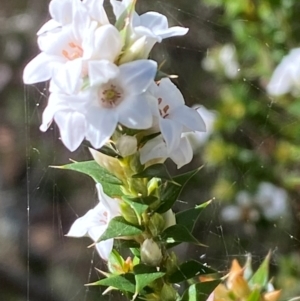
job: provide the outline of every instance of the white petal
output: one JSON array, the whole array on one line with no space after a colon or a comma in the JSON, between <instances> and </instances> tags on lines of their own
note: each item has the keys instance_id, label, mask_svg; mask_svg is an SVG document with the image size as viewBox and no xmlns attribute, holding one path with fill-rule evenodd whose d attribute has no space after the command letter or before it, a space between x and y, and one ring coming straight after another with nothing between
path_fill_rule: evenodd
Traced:
<instances>
[{"instance_id":1,"label":"white petal","mask_svg":"<svg viewBox=\"0 0 300 301\"><path fill-rule=\"evenodd\" d=\"M90 34L83 42L84 58L89 59L93 59L97 60L100 59L109 60L110 62L114 62L120 54L122 49L123 45L122 39L120 34L116 28L110 24L109 25L105 25L98 28L93 32L92 30Z\"/></svg>"},{"instance_id":2,"label":"white petal","mask_svg":"<svg viewBox=\"0 0 300 301\"><path fill-rule=\"evenodd\" d=\"M101 258L107 261L110 254L113 248L113 239L107 239L109 240L101 241L101 242L96 244L96 248Z\"/></svg>"},{"instance_id":3,"label":"white petal","mask_svg":"<svg viewBox=\"0 0 300 301\"><path fill-rule=\"evenodd\" d=\"M180 144L178 148L170 154L170 158L176 163L178 169L192 161L193 155L193 151L191 146L187 138L185 137L183 137L180 142Z\"/></svg>"},{"instance_id":4,"label":"white petal","mask_svg":"<svg viewBox=\"0 0 300 301\"><path fill-rule=\"evenodd\" d=\"M179 144L181 137L182 129L182 125L178 122L175 120L166 119L160 118L159 123L162 135L163 136L166 143L169 151L171 151L175 149L179 146Z\"/></svg>"},{"instance_id":5,"label":"white petal","mask_svg":"<svg viewBox=\"0 0 300 301\"><path fill-rule=\"evenodd\" d=\"M23 80L25 84L32 84L49 80L51 78L52 74L52 68L51 64L53 64L53 57L50 56L42 52L38 55L26 65L26 66L23 73Z\"/></svg>"},{"instance_id":6,"label":"white petal","mask_svg":"<svg viewBox=\"0 0 300 301\"><path fill-rule=\"evenodd\" d=\"M108 24L109 22L109 21L104 8L103 5L103 0L86 0L82 2L88 7L88 9L89 13L92 18L96 20L101 25Z\"/></svg>"},{"instance_id":7,"label":"white petal","mask_svg":"<svg viewBox=\"0 0 300 301\"><path fill-rule=\"evenodd\" d=\"M80 89L82 82L81 73L82 75L82 65L83 63L81 59L74 59L76 60L69 61L64 64L63 64L56 70L55 74L52 79L53 79L53 81L64 93L68 94L72 94L80 90Z\"/></svg>"},{"instance_id":8,"label":"white petal","mask_svg":"<svg viewBox=\"0 0 300 301\"><path fill-rule=\"evenodd\" d=\"M106 83L111 79L116 77L119 73L119 69L117 66L106 60L103 60L99 61L89 61L88 64L88 69L90 84L92 86L94 86Z\"/></svg>"},{"instance_id":9,"label":"white petal","mask_svg":"<svg viewBox=\"0 0 300 301\"><path fill-rule=\"evenodd\" d=\"M60 111L55 114L54 118L60 130L61 139L67 148L71 151L76 150L80 145L84 138L86 129L85 116L80 113L72 111L67 112L65 111Z\"/></svg>"},{"instance_id":10,"label":"white petal","mask_svg":"<svg viewBox=\"0 0 300 301\"><path fill-rule=\"evenodd\" d=\"M98 197L104 208L106 208L108 211L111 219L112 218L119 215L120 215L120 204L118 200L110 197L104 193L102 185L99 183L97 183L96 186L98 193Z\"/></svg>"},{"instance_id":11,"label":"white petal","mask_svg":"<svg viewBox=\"0 0 300 301\"><path fill-rule=\"evenodd\" d=\"M195 110L184 105L176 108L174 110L170 111L170 116L168 116L174 120L177 120L188 129L192 131L196 131L205 132L206 130L206 126L202 118L199 113Z\"/></svg>"},{"instance_id":12,"label":"white petal","mask_svg":"<svg viewBox=\"0 0 300 301\"><path fill-rule=\"evenodd\" d=\"M152 113L147 101L143 95L137 96L129 96L129 98L125 99L122 104L118 107L119 117L119 122L128 127L134 129L147 129L151 127L152 123Z\"/></svg>"},{"instance_id":13,"label":"white petal","mask_svg":"<svg viewBox=\"0 0 300 301\"><path fill-rule=\"evenodd\" d=\"M117 20L119 18L126 8L126 7L121 1L111 0L110 0L111 6L112 4L114 14Z\"/></svg>"},{"instance_id":14,"label":"white petal","mask_svg":"<svg viewBox=\"0 0 300 301\"><path fill-rule=\"evenodd\" d=\"M177 26L171 27L166 30L158 31L155 33L163 39L177 36L181 36L185 35L188 31L189 29L187 28Z\"/></svg>"},{"instance_id":15,"label":"white petal","mask_svg":"<svg viewBox=\"0 0 300 301\"><path fill-rule=\"evenodd\" d=\"M49 12L53 19L63 25L68 24L72 22L72 2L76 0L52 0L49 5Z\"/></svg>"},{"instance_id":16,"label":"white petal","mask_svg":"<svg viewBox=\"0 0 300 301\"><path fill-rule=\"evenodd\" d=\"M73 224L70 229L66 236L77 237L82 237L86 235L88 230L87 228L86 221L85 216L78 218Z\"/></svg>"},{"instance_id":17,"label":"white petal","mask_svg":"<svg viewBox=\"0 0 300 301\"><path fill-rule=\"evenodd\" d=\"M150 85L153 81L157 71L157 63L151 60L138 60L133 62L127 63L120 66L120 76L123 82L125 87L127 87L131 94L140 94L146 91L146 90Z\"/></svg>"},{"instance_id":18,"label":"white petal","mask_svg":"<svg viewBox=\"0 0 300 301\"><path fill-rule=\"evenodd\" d=\"M167 147L164 141L163 140L162 136L159 136L152 139L145 144L140 151L140 158L141 164L144 164L153 159L164 158L168 158L168 154Z\"/></svg>"},{"instance_id":19,"label":"white petal","mask_svg":"<svg viewBox=\"0 0 300 301\"><path fill-rule=\"evenodd\" d=\"M168 22L166 16L156 12L148 12L146 13L141 15L140 18L140 25L150 29L151 31L155 32L161 30L167 29L168 27Z\"/></svg>"},{"instance_id":20,"label":"white petal","mask_svg":"<svg viewBox=\"0 0 300 301\"><path fill-rule=\"evenodd\" d=\"M95 148L99 148L104 145L114 132L118 122L118 116L114 110L106 109L100 109L97 107L91 107L87 110L86 117L88 122L92 125L98 133L98 135L93 131L88 134L87 137ZM90 139L92 136L93 140ZM97 139L96 141L93 139Z\"/></svg>"},{"instance_id":21,"label":"white petal","mask_svg":"<svg viewBox=\"0 0 300 301\"><path fill-rule=\"evenodd\" d=\"M172 108L176 108L174 107L180 106L185 103L183 96L180 91L172 81L168 78L163 78L161 80L157 90L155 91L153 87L152 86L152 90L155 94L154 95L158 97L160 97Z\"/></svg>"},{"instance_id":22,"label":"white petal","mask_svg":"<svg viewBox=\"0 0 300 301\"><path fill-rule=\"evenodd\" d=\"M56 29L61 26L61 24L53 19L51 19L42 26L37 33L37 35L40 35L49 31Z\"/></svg>"}]
</instances>

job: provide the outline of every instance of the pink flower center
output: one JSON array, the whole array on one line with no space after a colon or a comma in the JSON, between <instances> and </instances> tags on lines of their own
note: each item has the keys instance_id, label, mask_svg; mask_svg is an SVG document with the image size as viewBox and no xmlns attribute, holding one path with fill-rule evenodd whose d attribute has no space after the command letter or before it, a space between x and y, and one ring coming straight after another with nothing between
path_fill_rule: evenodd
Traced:
<instances>
[{"instance_id":1,"label":"pink flower center","mask_svg":"<svg viewBox=\"0 0 300 301\"><path fill-rule=\"evenodd\" d=\"M104 88L99 89L98 93L98 97L100 102L100 105L105 108L113 108L117 106L122 100L122 95L123 91L120 88L113 84L108 84L104 86Z\"/></svg>"},{"instance_id":2,"label":"pink flower center","mask_svg":"<svg viewBox=\"0 0 300 301\"><path fill-rule=\"evenodd\" d=\"M67 46L71 47L67 50L62 50L62 52L63 56L69 60L74 60L83 56L83 49L78 45L72 42L71 42L67 44L69 45Z\"/></svg>"},{"instance_id":3,"label":"pink flower center","mask_svg":"<svg viewBox=\"0 0 300 301\"><path fill-rule=\"evenodd\" d=\"M99 222L106 225L108 222L108 212L106 211L103 212L103 216L99 221Z\"/></svg>"},{"instance_id":4,"label":"pink flower center","mask_svg":"<svg viewBox=\"0 0 300 301\"><path fill-rule=\"evenodd\" d=\"M163 100L161 97L159 99L158 97L159 112L162 118L165 118L169 116L169 113L168 112L170 107L168 106L170 105L165 105L165 106L162 104Z\"/></svg>"}]
</instances>

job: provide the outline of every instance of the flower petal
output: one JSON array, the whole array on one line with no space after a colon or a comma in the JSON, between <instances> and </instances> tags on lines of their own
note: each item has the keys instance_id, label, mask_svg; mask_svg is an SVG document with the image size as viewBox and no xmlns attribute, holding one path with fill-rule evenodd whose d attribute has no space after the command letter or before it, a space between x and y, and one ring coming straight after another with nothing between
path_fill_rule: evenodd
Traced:
<instances>
[{"instance_id":1,"label":"flower petal","mask_svg":"<svg viewBox=\"0 0 300 301\"><path fill-rule=\"evenodd\" d=\"M119 73L119 69L117 66L106 60L103 60L99 61L89 61L88 64L88 69L90 84L92 86L94 86L106 83L111 79L116 77Z\"/></svg>"},{"instance_id":2,"label":"flower petal","mask_svg":"<svg viewBox=\"0 0 300 301\"><path fill-rule=\"evenodd\" d=\"M109 240L102 241L96 244L96 248L101 258L107 261L111 252L113 248L113 239L107 239Z\"/></svg>"},{"instance_id":3,"label":"flower petal","mask_svg":"<svg viewBox=\"0 0 300 301\"><path fill-rule=\"evenodd\" d=\"M192 161L193 155L193 151L191 146L187 138L182 136L179 147L174 151L171 154L170 152L170 157L176 164L178 169Z\"/></svg>"},{"instance_id":4,"label":"flower petal","mask_svg":"<svg viewBox=\"0 0 300 301\"><path fill-rule=\"evenodd\" d=\"M49 5L49 10L51 17L62 25L68 24L72 22L72 10L73 12L72 6L72 2L78 1L76 0L52 0Z\"/></svg>"},{"instance_id":5,"label":"flower petal","mask_svg":"<svg viewBox=\"0 0 300 301\"><path fill-rule=\"evenodd\" d=\"M178 122L175 120L160 118L159 123L162 135L163 136L169 151L176 149L179 145L180 140L182 131L182 125Z\"/></svg>"},{"instance_id":6,"label":"flower petal","mask_svg":"<svg viewBox=\"0 0 300 301\"><path fill-rule=\"evenodd\" d=\"M146 91L147 89L153 81L157 71L157 62L150 60L138 60L133 62L127 63L120 66L120 77L122 78L124 86L129 90L130 90L131 94L140 94Z\"/></svg>"},{"instance_id":7,"label":"flower petal","mask_svg":"<svg viewBox=\"0 0 300 301\"><path fill-rule=\"evenodd\" d=\"M25 84L32 84L49 80L52 76L53 64L56 65L55 58L46 54L42 52L38 55L26 65L26 66L23 73L23 80Z\"/></svg>"}]
</instances>

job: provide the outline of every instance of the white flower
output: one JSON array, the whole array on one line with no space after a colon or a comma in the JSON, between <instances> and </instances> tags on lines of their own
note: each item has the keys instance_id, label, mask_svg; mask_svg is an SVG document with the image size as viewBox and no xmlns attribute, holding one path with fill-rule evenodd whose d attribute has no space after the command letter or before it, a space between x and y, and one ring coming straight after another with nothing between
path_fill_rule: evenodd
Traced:
<instances>
[{"instance_id":1,"label":"white flower","mask_svg":"<svg viewBox=\"0 0 300 301\"><path fill-rule=\"evenodd\" d=\"M159 128L168 148L170 152L178 148L182 133L189 131L200 131L202 132L206 130L204 122L199 113L195 110L186 106L182 95L178 88L173 84L169 78L163 78L158 85L153 83L149 89L151 97L149 98L152 104L154 116L158 119Z\"/></svg>"},{"instance_id":2,"label":"white flower","mask_svg":"<svg viewBox=\"0 0 300 301\"><path fill-rule=\"evenodd\" d=\"M283 59L280 63L276 68L266 89L269 94L273 96L279 96L291 92L292 94L299 95L300 91L300 48L296 48L291 50L289 54L283 58Z\"/></svg>"},{"instance_id":3,"label":"white flower","mask_svg":"<svg viewBox=\"0 0 300 301\"><path fill-rule=\"evenodd\" d=\"M146 239L141 246L141 261L146 264L149 265L154 266L158 266L163 258L161 250L156 242L152 239Z\"/></svg>"},{"instance_id":4,"label":"white flower","mask_svg":"<svg viewBox=\"0 0 300 301\"><path fill-rule=\"evenodd\" d=\"M60 129L62 141L71 151L76 149L84 138L90 141L94 148L99 148L103 146L112 135L115 130L118 123L132 129L148 129L152 124L152 113L144 92L145 92L153 80L156 73L157 66L156 62L149 60L140 60L125 64L118 67L108 61L101 60L88 62L90 86L77 94L69 95L58 92L57 87L53 86L48 105L43 115L43 123L40 130L46 130L53 118L56 121Z\"/></svg>"},{"instance_id":5,"label":"white flower","mask_svg":"<svg viewBox=\"0 0 300 301\"><path fill-rule=\"evenodd\" d=\"M234 45L230 44L226 44L222 46L223 47L212 51L212 55L209 55L202 60L202 65L204 69L211 72L214 71L218 71L218 69L222 69L221 70L229 79L233 79L237 77L240 68L239 64L237 60L236 49Z\"/></svg>"},{"instance_id":6,"label":"white flower","mask_svg":"<svg viewBox=\"0 0 300 301\"><path fill-rule=\"evenodd\" d=\"M286 217L288 213L288 196L285 190L267 182L263 182L259 185L255 200L257 205L261 208L263 214L267 220L272 221L279 219L281 217Z\"/></svg>"},{"instance_id":7,"label":"white flower","mask_svg":"<svg viewBox=\"0 0 300 301\"><path fill-rule=\"evenodd\" d=\"M151 50L155 43L160 43L163 39L176 36L180 36L184 35L188 32L187 28L177 26L169 28L167 17L163 15L156 12L148 12L139 16L139 15L134 12L131 21L132 22L131 26L130 39L131 39L130 44L132 44L136 41L145 37L145 44L141 58L147 58ZM110 0L117 21L120 17L129 6L133 4L133 0L121 0L123 1Z\"/></svg>"},{"instance_id":8,"label":"white flower","mask_svg":"<svg viewBox=\"0 0 300 301\"><path fill-rule=\"evenodd\" d=\"M96 185L98 191L99 203L95 208L88 211L84 216L77 219L73 224L67 236L76 237L88 236L92 238L96 243L106 230L111 219L115 217L120 215L119 200L111 198L104 193L101 184ZM113 239L108 239L103 241L99 242L95 245L97 250L102 259L108 260L108 257L112 250L113 246Z\"/></svg>"},{"instance_id":9,"label":"white flower","mask_svg":"<svg viewBox=\"0 0 300 301\"><path fill-rule=\"evenodd\" d=\"M191 146L187 138L183 136L180 140L179 144L177 148L171 151L168 149L163 137L160 135L147 142L140 150L140 160L142 164L148 164L152 162L158 163L156 161L163 162L168 158L171 158L176 165L178 169L187 164L192 160L193 156L193 151Z\"/></svg>"},{"instance_id":10,"label":"white flower","mask_svg":"<svg viewBox=\"0 0 300 301\"><path fill-rule=\"evenodd\" d=\"M115 27L109 24L102 24L91 18L91 13L89 8L84 5L88 4L93 7L95 0L82 2L77 0L71 1L59 1L53 0L50 4L50 12L53 19L46 23L38 33L38 43L42 52L33 59L24 69L23 79L26 84L31 84L52 79L57 86L66 93L71 94L79 91L83 83L83 79L88 73L87 61L100 60L107 60L113 63L119 55L123 46L121 35ZM103 17L99 16L103 22L109 22ZM102 7L101 0L97 6Z\"/></svg>"},{"instance_id":11,"label":"white flower","mask_svg":"<svg viewBox=\"0 0 300 301\"><path fill-rule=\"evenodd\" d=\"M118 151L122 157L126 157L135 154L137 151L137 141L136 137L123 135L118 139L116 143L116 147Z\"/></svg>"}]
</instances>

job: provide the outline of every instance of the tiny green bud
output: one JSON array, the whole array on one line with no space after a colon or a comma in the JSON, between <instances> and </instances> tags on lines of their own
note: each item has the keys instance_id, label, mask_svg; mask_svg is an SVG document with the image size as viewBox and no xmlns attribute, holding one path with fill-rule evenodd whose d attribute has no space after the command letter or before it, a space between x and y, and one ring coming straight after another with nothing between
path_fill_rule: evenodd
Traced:
<instances>
[{"instance_id":1,"label":"tiny green bud","mask_svg":"<svg viewBox=\"0 0 300 301\"><path fill-rule=\"evenodd\" d=\"M175 289L170 285L165 283L161 291L161 300L168 301L176 301L177 299L177 293Z\"/></svg>"},{"instance_id":2,"label":"tiny green bud","mask_svg":"<svg viewBox=\"0 0 300 301\"><path fill-rule=\"evenodd\" d=\"M159 213L154 213L150 218L149 220L148 227L153 237L155 237L159 235L163 230L165 225L165 221L162 215L158 214Z\"/></svg>"},{"instance_id":3,"label":"tiny green bud","mask_svg":"<svg viewBox=\"0 0 300 301\"><path fill-rule=\"evenodd\" d=\"M168 274L171 274L176 271L179 265L177 257L175 253L173 252L170 254L169 254L166 260L165 265L166 269Z\"/></svg>"},{"instance_id":4,"label":"tiny green bud","mask_svg":"<svg viewBox=\"0 0 300 301\"><path fill-rule=\"evenodd\" d=\"M159 178L155 178L155 177L153 178L149 181L147 185L148 195L156 195L156 193L160 184L161 184L161 179Z\"/></svg>"},{"instance_id":5,"label":"tiny green bud","mask_svg":"<svg viewBox=\"0 0 300 301\"><path fill-rule=\"evenodd\" d=\"M141 258L142 262L148 265L154 266L158 266L160 263L162 259L162 253L160 248L156 242L152 239L146 239L143 243L141 247Z\"/></svg>"},{"instance_id":6,"label":"tiny green bud","mask_svg":"<svg viewBox=\"0 0 300 301\"><path fill-rule=\"evenodd\" d=\"M138 225L139 223L138 217L137 217L135 212L127 203L123 202L122 202L120 206L122 215L126 221L132 224L134 224Z\"/></svg>"},{"instance_id":7,"label":"tiny green bud","mask_svg":"<svg viewBox=\"0 0 300 301\"><path fill-rule=\"evenodd\" d=\"M148 57L144 57L145 55L145 46L146 38L147 37L143 36L140 38L131 44L132 45L126 49L124 53L121 57L119 61L119 64L123 64L129 62L140 59L146 58Z\"/></svg>"}]
</instances>

